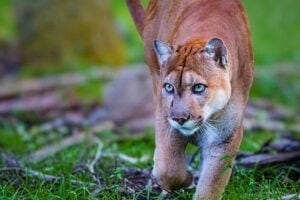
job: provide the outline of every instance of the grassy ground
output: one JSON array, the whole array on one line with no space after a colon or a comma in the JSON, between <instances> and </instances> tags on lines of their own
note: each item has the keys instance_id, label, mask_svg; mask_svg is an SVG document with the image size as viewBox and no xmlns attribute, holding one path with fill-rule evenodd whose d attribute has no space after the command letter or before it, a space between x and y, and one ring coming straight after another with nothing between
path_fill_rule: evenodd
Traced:
<instances>
[{"instance_id":1,"label":"grassy ground","mask_svg":"<svg viewBox=\"0 0 300 200\"><path fill-rule=\"evenodd\" d=\"M88 158L95 154L96 146L91 146L87 148L87 143L83 143L74 147L61 152L57 155L49 158L42 162L30 166L34 169L45 173L64 177L64 179L53 183L49 183L33 178L23 178L15 179L16 176L1 178L0 195L4 199L94 199L139 199L141 196L151 192L145 189L131 195L126 195L121 191L123 176L121 171L125 168L132 167L137 167L143 169L152 167L152 159L132 164L125 163L113 157L101 159L96 168L100 174L104 190L94 195L90 195L95 188L83 185L75 185L71 183L71 179L75 179L89 182L93 181L91 177L88 173L75 172L76 166L80 160L82 155L87 155ZM295 170L284 165L283 167L269 168L263 171L255 169L236 169L226 190L223 199L279 199L284 195L299 192L300 187L299 183L287 178L283 181L282 177L288 177ZM103 152L109 152L118 154L123 153L135 157L152 157L152 151L154 147L153 138L153 130L141 136L137 136L127 140L113 141L110 136L111 133L99 133L98 136L105 142ZM19 156L24 155L24 152L32 151L45 143L49 143L49 138L47 141L42 134L28 140L27 136L15 130L15 128L2 128L2 135L1 140L2 148L8 148ZM272 134L265 132L258 132L253 138L253 134L247 134L241 147L241 150L254 151L268 138L273 137ZM179 191L171 196L175 199L187 199L192 197L193 190L187 190L185 191ZM14 137L14 142L4 145L3 138L9 139ZM189 150L194 150L191 146ZM161 199L158 195L156 199ZM111 138L106 141L105 138ZM47 133L50 134L58 134L56 133Z\"/></svg>"}]
</instances>

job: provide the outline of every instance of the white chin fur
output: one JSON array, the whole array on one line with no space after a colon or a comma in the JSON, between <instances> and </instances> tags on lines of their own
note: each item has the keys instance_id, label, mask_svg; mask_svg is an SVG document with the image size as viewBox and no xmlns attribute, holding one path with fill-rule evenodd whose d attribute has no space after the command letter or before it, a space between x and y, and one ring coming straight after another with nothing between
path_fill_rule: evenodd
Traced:
<instances>
[{"instance_id":1,"label":"white chin fur","mask_svg":"<svg viewBox=\"0 0 300 200\"><path fill-rule=\"evenodd\" d=\"M197 127L191 130L185 129L178 129L182 134L186 136L190 136L194 134L199 128Z\"/></svg>"},{"instance_id":2,"label":"white chin fur","mask_svg":"<svg viewBox=\"0 0 300 200\"><path fill-rule=\"evenodd\" d=\"M180 125L175 121L171 119L168 119L168 121L173 128L176 129L184 135L186 136L190 136L194 134L199 128L199 127L194 125L194 122L190 121L188 121L182 126Z\"/></svg>"}]
</instances>

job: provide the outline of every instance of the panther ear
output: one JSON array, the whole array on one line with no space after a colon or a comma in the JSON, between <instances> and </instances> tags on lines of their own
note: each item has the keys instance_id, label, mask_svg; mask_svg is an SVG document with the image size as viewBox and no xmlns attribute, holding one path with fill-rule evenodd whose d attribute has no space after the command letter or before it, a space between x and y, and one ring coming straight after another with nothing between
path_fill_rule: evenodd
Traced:
<instances>
[{"instance_id":1,"label":"panther ear","mask_svg":"<svg viewBox=\"0 0 300 200\"><path fill-rule=\"evenodd\" d=\"M221 66L225 68L225 67L227 64L228 58L226 46L224 45L223 40L222 40L218 38L213 38L206 44L204 48L204 52Z\"/></svg>"},{"instance_id":2,"label":"panther ear","mask_svg":"<svg viewBox=\"0 0 300 200\"><path fill-rule=\"evenodd\" d=\"M172 47L171 47L167 44L158 40L154 40L153 43L153 47L157 56L160 66L163 66L167 61L173 52Z\"/></svg>"}]
</instances>

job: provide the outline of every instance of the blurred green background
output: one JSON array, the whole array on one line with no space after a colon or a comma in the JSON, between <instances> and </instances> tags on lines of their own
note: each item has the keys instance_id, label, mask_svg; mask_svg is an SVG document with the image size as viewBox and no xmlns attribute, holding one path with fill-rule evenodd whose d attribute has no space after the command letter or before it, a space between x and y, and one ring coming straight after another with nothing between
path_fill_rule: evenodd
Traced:
<instances>
[{"instance_id":1,"label":"blurred green background","mask_svg":"<svg viewBox=\"0 0 300 200\"><path fill-rule=\"evenodd\" d=\"M79 0L73 1L43 0L39 1L3 0L0 3L0 75L6 72L12 72L22 76L33 75L37 76L59 72L74 70L86 69L92 66L108 66L117 68L125 64L143 62L142 42L136 31L124 1L83 1ZM299 87L295 82L299 78L297 65L300 61L300 15L299 11L300 1L296 0L288 0L277 2L270 0L243 0L250 19L257 72L262 69L258 74L252 92L252 97L258 97L265 96L283 104L295 104L299 98ZM289 79L283 79L279 75L286 76L282 71L288 71ZM7 61L2 57L10 57L11 60ZM148 0L143 0L145 6Z\"/></svg>"},{"instance_id":2,"label":"blurred green background","mask_svg":"<svg viewBox=\"0 0 300 200\"><path fill-rule=\"evenodd\" d=\"M95 31L102 31L97 34L105 34L106 30L96 27L108 27L105 21L111 22L117 33L121 38L122 47L126 58L126 62L139 62L143 60L143 55L141 49L142 43L136 32L135 28L127 10L124 1L96 1L92 3L78 0L73 3L73 7L77 2L78 7L73 10L69 10L69 14L62 15L68 6L66 2L41 0L43 1L27 1L17 0L15 1L5 0L0 1L0 35L1 41L10 41L17 40L22 36L18 31L16 13L16 6L21 13L17 14L24 16L25 12L30 12L46 17L41 19L41 23L51 23L49 21L61 20L65 18L66 22L78 23L80 26L76 29L72 29L71 25L57 28L58 32L70 28L69 31L73 31L84 36L86 31L90 31L89 27L89 22ZM300 32L299 12L300 2L297 0L288 0L280 2L275 2L271 0L243 0L245 6L249 16L251 25L256 64L270 64L279 62L294 61L300 61L300 49L299 51L300 42L299 38ZM96 62L98 64L115 64L115 61L103 59ZM56 29L56 24L52 22L52 27L48 27L47 32ZM77 22L84 18L89 21L80 24ZM76 19L72 18L72 12L76 12ZM95 14L89 18L89 14ZM47 4L52 5L50 9ZM144 0L145 4L148 0ZM29 18L27 22L31 22ZM18 19L19 24L21 19ZM56 38L58 43L60 41Z\"/></svg>"},{"instance_id":3,"label":"blurred green background","mask_svg":"<svg viewBox=\"0 0 300 200\"><path fill-rule=\"evenodd\" d=\"M281 2L277 2L270 0L242 0L248 13L251 26L255 56L255 64L270 64L280 62L285 62L300 61L300 41L299 37L300 33L300 24L299 20L300 16L299 10L300 6L300 2L297 0L288 0ZM140 52L140 45L141 43L137 36L136 31L132 23L132 21L125 7L124 2L112 1L113 10L116 17L117 22L123 25L121 30L125 30L126 36L129 36L126 41L130 47L132 52L130 61L138 61L142 58Z\"/></svg>"}]
</instances>

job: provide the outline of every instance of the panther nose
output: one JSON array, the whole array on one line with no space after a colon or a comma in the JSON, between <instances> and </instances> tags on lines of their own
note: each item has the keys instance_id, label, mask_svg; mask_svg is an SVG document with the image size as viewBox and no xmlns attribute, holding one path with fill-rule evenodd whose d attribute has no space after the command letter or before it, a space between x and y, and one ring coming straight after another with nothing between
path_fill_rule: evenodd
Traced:
<instances>
[{"instance_id":1,"label":"panther nose","mask_svg":"<svg viewBox=\"0 0 300 200\"><path fill-rule=\"evenodd\" d=\"M188 119L189 118L173 118L171 119L175 121L182 126Z\"/></svg>"}]
</instances>

